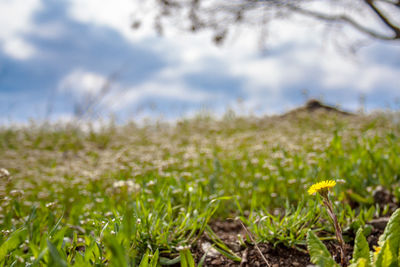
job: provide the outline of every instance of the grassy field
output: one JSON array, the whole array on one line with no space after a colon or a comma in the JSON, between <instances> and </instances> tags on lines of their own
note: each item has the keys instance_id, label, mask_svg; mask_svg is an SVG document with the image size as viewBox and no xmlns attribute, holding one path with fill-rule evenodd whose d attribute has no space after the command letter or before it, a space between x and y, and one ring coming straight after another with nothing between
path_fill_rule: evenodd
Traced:
<instances>
[{"instance_id":1,"label":"grassy field","mask_svg":"<svg viewBox=\"0 0 400 267\"><path fill-rule=\"evenodd\" d=\"M199 259L194 252L205 234L211 239L213 248L234 262L241 263L243 255L233 251L212 231L213 222L240 218L257 243L292 248L307 253L306 236L310 228L323 240L333 240L335 235L327 213L322 207L319 197L307 195L307 188L317 181L332 179L338 181L332 193L337 215L344 232L345 241L351 244L359 227L376 218L390 215L398 205L400 198L400 115L385 113L366 116L347 116L330 112L300 112L283 117L237 117L229 113L219 121L204 115L181 121L175 125L162 123L138 126L132 123L124 126L109 125L95 131L88 125L84 130L74 125L40 125L33 123L27 127L4 127L0 129L0 168L5 168L10 174L0 175L0 266L127 266L192 265L193 260L198 265L205 265L205 256ZM240 246L249 246L253 243L249 235L236 237Z\"/></svg>"}]
</instances>

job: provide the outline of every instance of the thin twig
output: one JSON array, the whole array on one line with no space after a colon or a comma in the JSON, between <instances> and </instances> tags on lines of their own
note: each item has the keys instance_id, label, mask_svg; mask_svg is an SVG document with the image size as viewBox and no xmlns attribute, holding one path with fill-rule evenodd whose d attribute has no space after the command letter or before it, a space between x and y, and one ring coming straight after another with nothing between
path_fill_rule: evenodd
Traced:
<instances>
[{"instance_id":1,"label":"thin twig","mask_svg":"<svg viewBox=\"0 0 400 267\"><path fill-rule=\"evenodd\" d=\"M268 267L270 267L270 265L268 261L263 254L257 244L252 236L252 234L248 231L246 227L240 219L238 219L240 223L248 235L250 239L254 244L254 245L258 251L262 258L265 262Z\"/></svg>"}]
</instances>

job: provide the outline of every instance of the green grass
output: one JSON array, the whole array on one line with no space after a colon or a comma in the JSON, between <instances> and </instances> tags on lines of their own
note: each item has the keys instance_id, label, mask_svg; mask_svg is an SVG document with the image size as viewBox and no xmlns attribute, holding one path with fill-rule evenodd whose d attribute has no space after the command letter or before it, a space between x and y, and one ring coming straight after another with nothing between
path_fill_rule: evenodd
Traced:
<instances>
[{"instance_id":1,"label":"green grass","mask_svg":"<svg viewBox=\"0 0 400 267\"><path fill-rule=\"evenodd\" d=\"M159 123L139 127L133 124L122 126L109 125L95 131L90 126L83 130L75 125L41 125L33 123L28 128L4 127L0 130L0 168L6 168L12 176L0 178L0 266L68 266L108 266L156 266L157 262L165 264L184 261L189 267L192 261L189 248L195 245L203 231L207 231L209 222L213 220L240 217L254 234L258 242L266 242L304 249L308 230L313 229L324 233L326 239L333 238L334 232L330 225L322 222L329 217L318 205L315 198L307 196L307 187L318 181L328 179L344 179L334 189L338 217L344 228L354 232L368 220L385 212L385 207L377 207L372 193L379 185L393 195L396 201L400 201L400 127L397 114L384 113L371 116L343 117L321 113L283 117L261 118L227 116L220 121L205 116L181 121L175 125ZM235 258L226 248L227 255Z\"/></svg>"}]
</instances>

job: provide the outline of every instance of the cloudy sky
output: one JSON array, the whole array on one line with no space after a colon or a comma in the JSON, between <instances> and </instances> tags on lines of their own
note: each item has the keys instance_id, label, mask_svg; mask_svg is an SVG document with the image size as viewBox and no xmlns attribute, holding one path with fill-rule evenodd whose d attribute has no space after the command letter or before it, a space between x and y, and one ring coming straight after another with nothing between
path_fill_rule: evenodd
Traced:
<instances>
[{"instance_id":1,"label":"cloudy sky","mask_svg":"<svg viewBox=\"0 0 400 267\"><path fill-rule=\"evenodd\" d=\"M29 119L69 119L80 107L99 117L113 114L121 121L149 116L173 119L206 110L219 115L229 109L244 113L261 114L281 113L305 102L304 89L309 97L320 98L331 104L355 111L359 106L360 96L364 96L367 110L382 108L400 108L400 43L371 42L354 56L341 53L335 45L335 37L325 38L325 28L320 25L297 26L304 23L275 22L272 28L279 31L270 31L265 50L258 45L259 31L250 28L238 30L236 34L230 36L222 47L217 47L210 41L211 35L208 31L193 35L172 29L163 37L157 36L149 23L136 32L130 28L136 8L134 0L99 1L95 0L0 0L0 95L0 123L25 121Z\"/></svg>"}]
</instances>

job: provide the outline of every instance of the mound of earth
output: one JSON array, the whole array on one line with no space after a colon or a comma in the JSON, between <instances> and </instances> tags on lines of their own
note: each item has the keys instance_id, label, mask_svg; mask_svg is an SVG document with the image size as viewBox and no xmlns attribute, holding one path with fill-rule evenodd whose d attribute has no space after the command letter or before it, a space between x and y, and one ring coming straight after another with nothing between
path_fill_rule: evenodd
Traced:
<instances>
[{"instance_id":1,"label":"mound of earth","mask_svg":"<svg viewBox=\"0 0 400 267\"><path fill-rule=\"evenodd\" d=\"M307 101L305 105L301 107L292 110L282 115L282 117L292 116L294 115L307 113L306 114L321 112L332 113L340 115L349 116L355 115L355 114L341 110L335 107L324 104L319 101L315 99L310 99L312 100Z\"/></svg>"}]
</instances>

